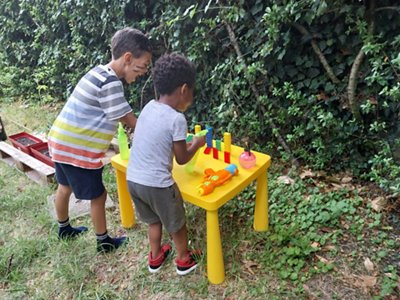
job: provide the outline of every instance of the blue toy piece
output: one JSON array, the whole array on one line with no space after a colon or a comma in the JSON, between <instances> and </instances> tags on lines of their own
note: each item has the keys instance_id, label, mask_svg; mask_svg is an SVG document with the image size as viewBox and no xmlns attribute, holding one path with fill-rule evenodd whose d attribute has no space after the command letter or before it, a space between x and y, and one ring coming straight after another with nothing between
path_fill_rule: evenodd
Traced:
<instances>
[{"instance_id":1,"label":"blue toy piece","mask_svg":"<svg viewBox=\"0 0 400 300\"><path fill-rule=\"evenodd\" d=\"M232 175L235 175L236 174L238 169L237 166L238 165L233 164L229 164L226 168L225 166L225 170L229 171Z\"/></svg>"},{"instance_id":2,"label":"blue toy piece","mask_svg":"<svg viewBox=\"0 0 400 300\"><path fill-rule=\"evenodd\" d=\"M206 126L207 131L206 138L206 143L208 148L213 148L213 128L209 126Z\"/></svg>"}]
</instances>

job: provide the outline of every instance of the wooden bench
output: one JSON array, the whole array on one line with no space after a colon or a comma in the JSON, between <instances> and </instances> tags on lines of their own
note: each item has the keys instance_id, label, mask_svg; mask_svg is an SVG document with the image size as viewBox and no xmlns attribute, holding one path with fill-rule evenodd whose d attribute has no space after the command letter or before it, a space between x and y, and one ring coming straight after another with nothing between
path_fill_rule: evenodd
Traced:
<instances>
[{"instance_id":1,"label":"wooden bench","mask_svg":"<svg viewBox=\"0 0 400 300\"><path fill-rule=\"evenodd\" d=\"M42 162L31 156L17 149L5 142L0 142L0 156L1 160L11 166L15 167L20 170L24 173L31 179L37 183L42 185L46 185L52 181L55 173L55 169Z\"/></svg>"}]
</instances>

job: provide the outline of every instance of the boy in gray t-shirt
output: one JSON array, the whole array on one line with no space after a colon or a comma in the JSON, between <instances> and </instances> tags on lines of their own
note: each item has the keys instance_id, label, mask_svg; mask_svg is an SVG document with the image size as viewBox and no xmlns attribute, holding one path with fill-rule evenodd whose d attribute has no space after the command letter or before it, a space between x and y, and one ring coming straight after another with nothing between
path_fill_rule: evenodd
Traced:
<instances>
[{"instance_id":1,"label":"boy in gray t-shirt","mask_svg":"<svg viewBox=\"0 0 400 300\"><path fill-rule=\"evenodd\" d=\"M178 164L185 164L192 158L198 149L206 143L204 137L195 137L191 145L186 145L187 123L183 113L193 102L193 98L196 72L193 64L185 57L175 53L164 55L158 59L153 70L153 83L160 96L158 101L154 100L150 101L141 112L136 125L127 172L127 178L129 191L133 200L138 218L149 225L148 232L150 247L148 259L150 273L158 272L171 250L170 244L161 245L163 225L170 234L177 250L176 268L178 275L186 275L197 267L196 259L202 252L198 250L188 251L187 232L183 202L179 189L173 179L171 173L174 155Z\"/></svg>"}]
</instances>

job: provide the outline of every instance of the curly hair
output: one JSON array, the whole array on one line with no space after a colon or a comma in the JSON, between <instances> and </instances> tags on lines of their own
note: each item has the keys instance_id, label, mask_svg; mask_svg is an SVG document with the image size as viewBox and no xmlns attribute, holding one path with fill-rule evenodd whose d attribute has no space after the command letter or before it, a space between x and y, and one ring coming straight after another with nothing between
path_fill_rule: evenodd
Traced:
<instances>
[{"instance_id":1,"label":"curly hair","mask_svg":"<svg viewBox=\"0 0 400 300\"><path fill-rule=\"evenodd\" d=\"M121 57L125 52L131 52L135 58L139 58L146 52L151 52L151 47L149 39L140 31L136 29L130 28L125 28L117 31L113 36L111 42L111 51L113 59L117 59Z\"/></svg>"},{"instance_id":2,"label":"curly hair","mask_svg":"<svg viewBox=\"0 0 400 300\"><path fill-rule=\"evenodd\" d=\"M184 56L177 53L172 53L170 54L165 54L157 60L153 69L153 81L155 88L159 94L164 95L169 95L173 93L175 89L183 85L183 84L187 84L191 89L195 86L196 72L194 64L190 61Z\"/></svg>"}]
</instances>

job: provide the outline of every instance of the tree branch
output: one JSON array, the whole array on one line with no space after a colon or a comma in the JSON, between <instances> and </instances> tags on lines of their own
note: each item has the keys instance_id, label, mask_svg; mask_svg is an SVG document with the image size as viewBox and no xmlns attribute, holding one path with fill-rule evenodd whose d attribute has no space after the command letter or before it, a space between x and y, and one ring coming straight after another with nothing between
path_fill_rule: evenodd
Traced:
<instances>
[{"instance_id":1,"label":"tree branch","mask_svg":"<svg viewBox=\"0 0 400 300\"><path fill-rule=\"evenodd\" d=\"M337 78L329 64L324 55L318 46L316 41L314 40L316 39L311 39L311 45L314 51L318 57L325 70L332 82L336 84L340 83L340 80ZM310 34L305 27L299 24L295 23L291 24L301 33L305 36L310 36Z\"/></svg>"},{"instance_id":2,"label":"tree branch","mask_svg":"<svg viewBox=\"0 0 400 300\"><path fill-rule=\"evenodd\" d=\"M351 68L348 85L347 89L347 93L349 105L352 113L355 119L360 122L361 120L361 115L359 109L359 105L356 101L356 97L355 96L358 78L358 73L363 60L365 56L363 49L361 48L358 53L355 59ZM369 8L367 12L367 20L369 24L368 32L370 36L373 34L375 25L374 19L375 5L375 0L371 0Z\"/></svg>"},{"instance_id":3,"label":"tree branch","mask_svg":"<svg viewBox=\"0 0 400 300\"><path fill-rule=\"evenodd\" d=\"M365 54L361 47L353 63L350 73L347 91L348 100L350 108L354 117L357 121L361 121L361 115L359 110L358 105L355 100L355 92L357 83L358 73L361 64L365 55Z\"/></svg>"},{"instance_id":4,"label":"tree branch","mask_svg":"<svg viewBox=\"0 0 400 300\"><path fill-rule=\"evenodd\" d=\"M380 7L375 10L375 12L386 10L391 10L400 11L400 7L398 6L388 6L386 7Z\"/></svg>"},{"instance_id":5,"label":"tree branch","mask_svg":"<svg viewBox=\"0 0 400 300\"><path fill-rule=\"evenodd\" d=\"M253 93L259 102L260 95L256 87L253 82L249 79L248 72L248 67L244 59L241 51L236 37L231 25L228 22L224 21L223 22L228 32L229 37L232 44L234 48L239 62L243 65L245 76L248 82ZM284 138L280 135L279 129L268 114L268 113L262 104L260 108L264 116L267 114L267 121L273 129L273 132L276 136L279 142L286 152L290 155L292 163L297 168L299 165L298 161L294 157L290 148L287 144Z\"/></svg>"}]
</instances>

